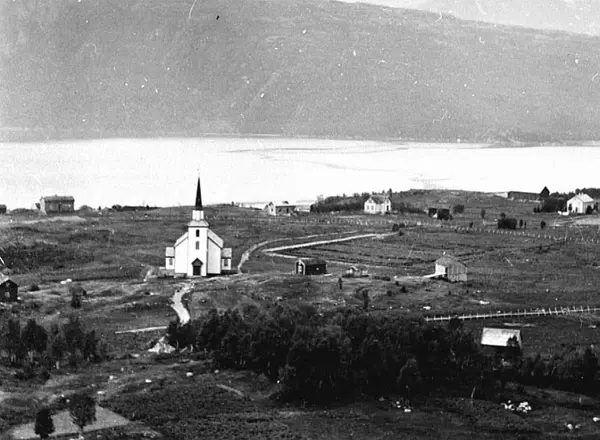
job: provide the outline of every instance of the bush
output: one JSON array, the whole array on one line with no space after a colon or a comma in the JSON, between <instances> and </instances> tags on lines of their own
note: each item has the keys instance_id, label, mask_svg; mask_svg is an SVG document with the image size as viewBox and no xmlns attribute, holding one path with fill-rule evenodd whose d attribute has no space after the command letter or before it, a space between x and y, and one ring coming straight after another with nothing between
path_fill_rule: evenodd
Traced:
<instances>
[{"instance_id":1,"label":"bush","mask_svg":"<svg viewBox=\"0 0 600 440\"><path fill-rule=\"evenodd\" d=\"M34 283L30 285L29 290L31 292L39 291L40 289L38 285Z\"/></svg>"},{"instance_id":2,"label":"bush","mask_svg":"<svg viewBox=\"0 0 600 440\"><path fill-rule=\"evenodd\" d=\"M72 308L76 309L81 308L81 300L80 296L76 294L72 294L71 300L70 304Z\"/></svg>"}]
</instances>

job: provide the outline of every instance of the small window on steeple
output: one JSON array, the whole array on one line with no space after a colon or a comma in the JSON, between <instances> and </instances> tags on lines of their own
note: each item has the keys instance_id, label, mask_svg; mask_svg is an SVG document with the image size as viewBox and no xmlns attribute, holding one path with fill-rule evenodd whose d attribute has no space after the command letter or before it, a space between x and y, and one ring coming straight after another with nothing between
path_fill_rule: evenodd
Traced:
<instances>
[{"instance_id":1,"label":"small window on steeple","mask_svg":"<svg viewBox=\"0 0 600 440\"><path fill-rule=\"evenodd\" d=\"M196 230L196 237L199 237L200 233L199 235L199 230Z\"/></svg>"},{"instance_id":2,"label":"small window on steeple","mask_svg":"<svg viewBox=\"0 0 600 440\"><path fill-rule=\"evenodd\" d=\"M195 249L196 247L196 250L199 250L200 248L200 243L198 240L196 243Z\"/></svg>"}]
</instances>

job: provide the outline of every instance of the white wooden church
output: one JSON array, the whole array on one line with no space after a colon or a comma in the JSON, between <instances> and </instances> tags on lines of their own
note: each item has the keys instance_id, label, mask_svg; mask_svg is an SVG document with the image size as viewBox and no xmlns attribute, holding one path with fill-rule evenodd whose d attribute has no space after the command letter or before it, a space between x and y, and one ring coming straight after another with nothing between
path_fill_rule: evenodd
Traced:
<instances>
[{"instance_id":1,"label":"white wooden church","mask_svg":"<svg viewBox=\"0 0 600 440\"><path fill-rule=\"evenodd\" d=\"M231 261L232 255L231 248L223 248L224 241L215 233L209 229L209 224L204 218L201 194L200 179L198 179L195 204L192 214L192 220L187 224L188 229L175 243L173 247L167 247L165 253L165 269L168 274L192 277L203 277L220 274L231 269Z\"/></svg>"}]
</instances>

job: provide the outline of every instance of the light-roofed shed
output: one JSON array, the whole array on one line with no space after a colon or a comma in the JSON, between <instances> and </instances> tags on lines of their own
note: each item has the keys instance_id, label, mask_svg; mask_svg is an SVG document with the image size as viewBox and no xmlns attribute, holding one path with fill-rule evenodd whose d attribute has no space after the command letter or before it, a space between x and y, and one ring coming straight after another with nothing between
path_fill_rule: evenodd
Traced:
<instances>
[{"instance_id":1,"label":"light-roofed shed","mask_svg":"<svg viewBox=\"0 0 600 440\"><path fill-rule=\"evenodd\" d=\"M499 328L490 328L484 327L482 331L481 342L481 346L498 347L506 347L509 341L512 337L516 337L520 347L522 347L522 343L521 334L520 330L513 329Z\"/></svg>"}]
</instances>

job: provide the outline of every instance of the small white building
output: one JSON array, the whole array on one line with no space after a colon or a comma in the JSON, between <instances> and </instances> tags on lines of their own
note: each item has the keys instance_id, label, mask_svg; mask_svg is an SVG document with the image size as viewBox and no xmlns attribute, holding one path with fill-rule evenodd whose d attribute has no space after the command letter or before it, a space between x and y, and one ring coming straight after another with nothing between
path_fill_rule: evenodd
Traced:
<instances>
[{"instance_id":1,"label":"small white building","mask_svg":"<svg viewBox=\"0 0 600 440\"><path fill-rule=\"evenodd\" d=\"M265 213L266 211L269 215L276 216L290 216L294 214L296 210L296 206L291 204L286 201L278 202L271 201L264 207Z\"/></svg>"},{"instance_id":2,"label":"small white building","mask_svg":"<svg viewBox=\"0 0 600 440\"><path fill-rule=\"evenodd\" d=\"M467 281L467 266L454 257L449 255L445 255L435 261L435 276L446 278L451 282L462 281Z\"/></svg>"},{"instance_id":3,"label":"small white building","mask_svg":"<svg viewBox=\"0 0 600 440\"><path fill-rule=\"evenodd\" d=\"M383 214L391 212L391 201L389 197L385 195L372 195L364 202L364 212L368 214Z\"/></svg>"},{"instance_id":4,"label":"small white building","mask_svg":"<svg viewBox=\"0 0 600 440\"><path fill-rule=\"evenodd\" d=\"M200 179L198 179L195 207L192 213L192 219L187 226L188 230L175 242L174 246L165 248L165 268L167 273L195 277L221 274L225 270L231 270L231 258L232 252L230 248L223 248L224 243L222 239L209 228L209 223L204 219L204 215L201 196Z\"/></svg>"},{"instance_id":5,"label":"small white building","mask_svg":"<svg viewBox=\"0 0 600 440\"><path fill-rule=\"evenodd\" d=\"M484 327L482 331L481 342L481 346L496 347L500 347L502 348L507 347L509 339L514 337L518 340L519 347L522 347L522 343L521 334L520 330L513 329L499 328L490 328Z\"/></svg>"},{"instance_id":6,"label":"small white building","mask_svg":"<svg viewBox=\"0 0 600 440\"><path fill-rule=\"evenodd\" d=\"M595 201L589 195L582 193L576 195L567 201L567 211L571 214L586 214L588 211L588 209L593 210L595 206Z\"/></svg>"}]
</instances>

